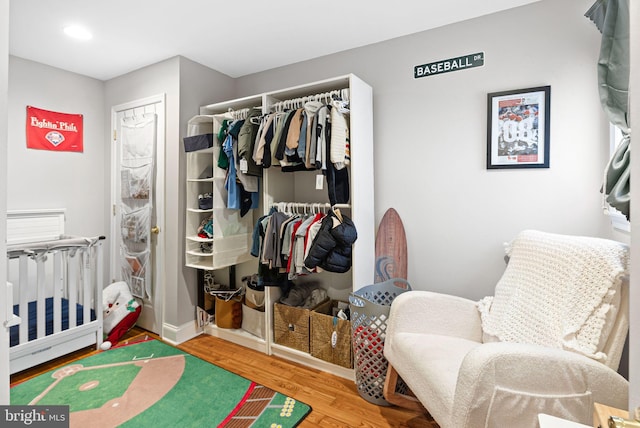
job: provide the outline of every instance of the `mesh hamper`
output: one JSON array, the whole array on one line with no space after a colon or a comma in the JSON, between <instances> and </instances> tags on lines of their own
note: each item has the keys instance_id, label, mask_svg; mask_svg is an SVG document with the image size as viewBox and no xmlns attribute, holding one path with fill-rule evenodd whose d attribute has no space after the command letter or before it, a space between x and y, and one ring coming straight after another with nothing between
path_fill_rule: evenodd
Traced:
<instances>
[{"instance_id":1,"label":"mesh hamper","mask_svg":"<svg viewBox=\"0 0 640 428\"><path fill-rule=\"evenodd\" d=\"M349 298L351 318L352 342L357 389L362 398L374 404L387 406L391 404L384 399L383 389L388 366L388 362L383 354L388 319L391 303L398 295L411 290L411 286L406 280L399 278L393 278L386 281L366 286L351 293Z\"/></svg>"}]
</instances>

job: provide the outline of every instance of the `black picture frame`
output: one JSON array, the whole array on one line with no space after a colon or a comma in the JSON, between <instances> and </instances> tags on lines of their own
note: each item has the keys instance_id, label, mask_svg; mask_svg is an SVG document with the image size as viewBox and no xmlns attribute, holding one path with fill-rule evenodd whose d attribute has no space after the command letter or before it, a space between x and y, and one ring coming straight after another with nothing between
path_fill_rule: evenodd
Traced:
<instances>
[{"instance_id":1,"label":"black picture frame","mask_svg":"<svg viewBox=\"0 0 640 428\"><path fill-rule=\"evenodd\" d=\"M489 93L487 100L488 115L487 134L487 169L538 168L549 168L550 132L550 108L551 86L541 86L529 88Z\"/></svg>"}]
</instances>

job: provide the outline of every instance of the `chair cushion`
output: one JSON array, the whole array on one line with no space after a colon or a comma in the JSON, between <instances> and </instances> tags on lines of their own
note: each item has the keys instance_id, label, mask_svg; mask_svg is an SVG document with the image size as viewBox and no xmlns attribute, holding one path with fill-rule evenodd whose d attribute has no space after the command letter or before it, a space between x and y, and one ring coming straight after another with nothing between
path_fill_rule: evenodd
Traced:
<instances>
[{"instance_id":1,"label":"chair cushion","mask_svg":"<svg viewBox=\"0 0 640 428\"><path fill-rule=\"evenodd\" d=\"M520 233L507 249L509 263L495 290L495 296L481 300L478 305L482 319L483 332L504 341L542 345L573 351L601 361L606 361L606 355L601 352L618 312L620 285L627 272L628 260L628 246L615 241L597 238L561 235L529 230Z\"/></svg>"},{"instance_id":2,"label":"chair cushion","mask_svg":"<svg viewBox=\"0 0 640 428\"><path fill-rule=\"evenodd\" d=\"M385 355L401 377L420 401L428 405L427 409L435 419L445 425L443 421L450 421L459 369L464 358L471 349L481 345L479 342L443 335L412 333L396 333L390 347L385 344Z\"/></svg>"}]
</instances>

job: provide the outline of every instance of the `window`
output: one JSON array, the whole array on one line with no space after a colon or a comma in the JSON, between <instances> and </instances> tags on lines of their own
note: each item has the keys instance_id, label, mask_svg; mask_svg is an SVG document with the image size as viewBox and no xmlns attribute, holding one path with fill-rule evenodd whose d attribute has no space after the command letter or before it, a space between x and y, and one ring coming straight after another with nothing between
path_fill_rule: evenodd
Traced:
<instances>
[{"instance_id":1,"label":"window","mask_svg":"<svg viewBox=\"0 0 640 428\"><path fill-rule=\"evenodd\" d=\"M622 213L613 207L605 203L605 213L610 217L611 223L613 228L619 231L630 233L630 223ZM622 134L621 129L612 124L610 126L610 155L613 155L616 148L622 139Z\"/></svg>"}]
</instances>

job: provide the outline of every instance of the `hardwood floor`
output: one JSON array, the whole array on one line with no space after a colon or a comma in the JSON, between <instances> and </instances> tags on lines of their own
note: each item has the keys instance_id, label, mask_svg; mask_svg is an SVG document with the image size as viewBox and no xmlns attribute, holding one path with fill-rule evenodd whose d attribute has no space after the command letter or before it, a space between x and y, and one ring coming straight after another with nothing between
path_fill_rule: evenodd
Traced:
<instances>
[{"instance_id":1,"label":"hardwood floor","mask_svg":"<svg viewBox=\"0 0 640 428\"><path fill-rule=\"evenodd\" d=\"M266 355L208 335L201 335L178 346L182 350L244 377L252 380L307 404L312 407L312 411L298 427L304 428L317 427L370 427L413 427L438 428L437 424L427 415L393 406L378 406L370 403L360 397L353 381L339 377L280 358ZM16 383L98 351L88 348L46 364L16 374L11 377L12 383ZM129 339L146 332L135 327L123 340Z\"/></svg>"}]
</instances>

